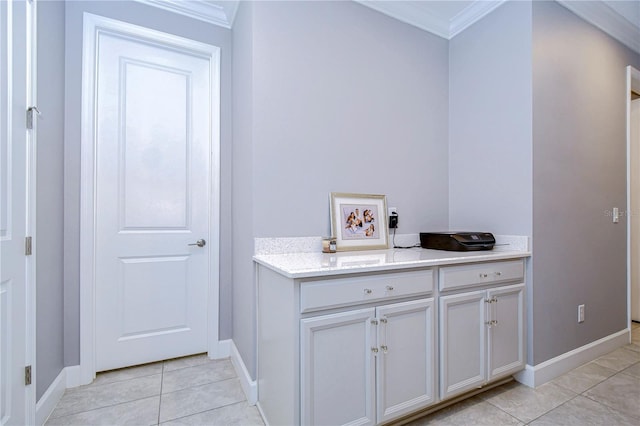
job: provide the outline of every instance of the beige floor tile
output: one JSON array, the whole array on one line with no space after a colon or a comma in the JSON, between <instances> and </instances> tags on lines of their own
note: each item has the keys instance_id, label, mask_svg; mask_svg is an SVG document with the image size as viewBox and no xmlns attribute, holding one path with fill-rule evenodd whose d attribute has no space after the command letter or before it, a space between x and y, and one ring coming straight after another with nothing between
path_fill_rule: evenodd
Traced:
<instances>
[{"instance_id":1,"label":"beige floor tile","mask_svg":"<svg viewBox=\"0 0 640 426\"><path fill-rule=\"evenodd\" d=\"M163 382L162 389L163 393L168 393L187 388L216 382L236 377L236 373L229 359L225 359L206 363L192 367L188 367L166 372L163 375Z\"/></svg>"},{"instance_id":2,"label":"beige floor tile","mask_svg":"<svg viewBox=\"0 0 640 426\"><path fill-rule=\"evenodd\" d=\"M216 361L209 358L206 353L177 358L164 361L164 373L184 368L192 367L209 363Z\"/></svg>"},{"instance_id":3,"label":"beige floor tile","mask_svg":"<svg viewBox=\"0 0 640 426\"><path fill-rule=\"evenodd\" d=\"M585 396L601 403L623 414L640 419L640 403L638 402L640 393L640 378L629 375L623 373L619 373L594 387L583 394Z\"/></svg>"},{"instance_id":4,"label":"beige floor tile","mask_svg":"<svg viewBox=\"0 0 640 426\"><path fill-rule=\"evenodd\" d=\"M512 416L525 423L528 423L576 396L576 393L558 385L550 382L542 385L534 389L521 385L503 389L503 391L495 390L486 401L499 408Z\"/></svg>"},{"instance_id":5,"label":"beige floor tile","mask_svg":"<svg viewBox=\"0 0 640 426\"><path fill-rule=\"evenodd\" d=\"M160 397L156 396L131 402L124 403L79 413L68 416L53 418L46 422L44 426L51 426L62 425L66 426L109 425L150 425L157 424L159 415Z\"/></svg>"},{"instance_id":6,"label":"beige floor tile","mask_svg":"<svg viewBox=\"0 0 640 426\"><path fill-rule=\"evenodd\" d=\"M636 328L632 330L631 335L631 339L633 343L640 343L640 328Z\"/></svg>"},{"instance_id":7,"label":"beige floor tile","mask_svg":"<svg viewBox=\"0 0 640 426\"><path fill-rule=\"evenodd\" d=\"M239 426L265 426L256 406L250 406L246 401L241 402L221 407L216 409L177 419L161 424L165 426L212 425Z\"/></svg>"},{"instance_id":8,"label":"beige floor tile","mask_svg":"<svg viewBox=\"0 0 640 426\"><path fill-rule=\"evenodd\" d=\"M640 361L640 352L636 352L622 347L612 352L597 359L593 362L605 367L612 369L618 372L623 370L635 363Z\"/></svg>"},{"instance_id":9,"label":"beige floor tile","mask_svg":"<svg viewBox=\"0 0 640 426\"><path fill-rule=\"evenodd\" d=\"M428 415L415 420L407 424L407 426L439 425L448 425L446 418L455 413L469 407L477 402L478 397L473 397L459 402L455 404L448 406Z\"/></svg>"},{"instance_id":10,"label":"beige floor tile","mask_svg":"<svg viewBox=\"0 0 640 426\"><path fill-rule=\"evenodd\" d=\"M231 379L213 383L189 388L170 393L163 393L161 398L160 415L160 422L164 422L207 411L227 405L244 401L245 397L243 393L238 379Z\"/></svg>"},{"instance_id":11,"label":"beige floor tile","mask_svg":"<svg viewBox=\"0 0 640 426\"><path fill-rule=\"evenodd\" d=\"M583 396L577 396L577 397L565 403L530 423L531 426L555 426L559 425L574 426L594 425L611 426L623 426L637 424L639 420L630 416L617 412L606 406Z\"/></svg>"},{"instance_id":12,"label":"beige floor tile","mask_svg":"<svg viewBox=\"0 0 640 426\"><path fill-rule=\"evenodd\" d=\"M466 425L489 426L501 425L504 426L512 425L516 426L525 425L517 419L489 403L478 397L474 397L430 415L411 424L412 426L427 425L468 426Z\"/></svg>"},{"instance_id":13,"label":"beige floor tile","mask_svg":"<svg viewBox=\"0 0 640 426\"><path fill-rule=\"evenodd\" d=\"M621 372L621 374L625 374L638 378L640 378L640 362L629 367ZM640 402L640 394L638 397L639 399L639 404Z\"/></svg>"},{"instance_id":14,"label":"beige floor tile","mask_svg":"<svg viewBox=\"0 0 640 426\"><path fill-rule=\"evenodd\" d=\"M577 394L581 393L614 375L616 371L592 362L584 365L561 376L551 381Z\"/></svg>"},{"instance_id":15,"label":"beige floor tile","mask_svg":"<svg viewBox=\"0 0 640 426\"><path fill-rule=\"evenodd\" d=\"M118 382L100 385L90 385L72 389L66 391L51 416L53 418L69 415L141 399L160 395L161 375L157 375L147 376Z\"/></svg>"},{"instance_id":16,"label":"beige floor tile","mask_svg":"<svg viewBox=\"0 0 640 426\"><path fill-rule=\"evenodd\" d=\"M93 381L92 385L101 385L130 379L158 374L162 374L163 362L158 362L156 363L147 364L98 373L95 380Z\"/></svg>"}]
</instances>

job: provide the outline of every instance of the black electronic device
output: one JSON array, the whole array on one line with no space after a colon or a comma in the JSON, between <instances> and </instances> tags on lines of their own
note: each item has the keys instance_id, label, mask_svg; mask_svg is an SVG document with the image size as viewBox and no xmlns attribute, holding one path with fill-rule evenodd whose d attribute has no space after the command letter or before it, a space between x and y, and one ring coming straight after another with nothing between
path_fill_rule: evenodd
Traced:
<instances>
[{"instance_id":1,"label":"black electronic device","mask_svg":"<svg viewBox=\"0 0 640 426\"><path fill-rule=\"evenodd\" d=\"M467 251L492 250L495 244L495 239L493 234L485 232L427 232L425 233L420 233L420 242L422 248L452 251Z\"/></svg>"}]
</instances>

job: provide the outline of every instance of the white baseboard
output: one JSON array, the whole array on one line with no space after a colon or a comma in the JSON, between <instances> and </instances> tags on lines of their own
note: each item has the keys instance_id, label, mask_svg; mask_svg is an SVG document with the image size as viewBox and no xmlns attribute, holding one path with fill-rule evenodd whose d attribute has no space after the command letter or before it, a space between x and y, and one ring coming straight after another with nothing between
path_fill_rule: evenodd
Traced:
<instances>
[{"instance_id":1,"label":"white baseboard","mask_svg":"<svg viewBox=\"0 0 640 426\"><path fill-rule=\"evenodd\" d=\"M57 377L51 384L36 404L36 425L41 426L44 424L59 402L65 392L67 385L67 369L63 368Z\"/></svg>"},{"instance_id":2,"label":"white baseboard","mask_svg":"<svg viewBox=\"0 0 640 426\"><path fill-rule=\"evenodd\" d=\"M230 357L239 379L247 400L250 405L255 405L257 401L257 382L252 379L233 341L230 341L231 352Z\"/></svg>"},{"instance_id":3,"label":"white baseboard","mask_svg":"<svg viewBox=\"0 0 640 426\"><path fill-rule=\"evenodd\" d=\"M73 388L90 383L83 383L81 379L81 369L80 364L76 366L70 366L65 368L66 376L66 388Z\"/></svg>"},{"instance_id":4,"label":"white baseboard","mask_svg":"<svg viewBox=\"0 0 640 426\"><path fill-rule=\"evenodd\" d=\"M222 340L215 343L209 348L209 352L208 354L209 358L214 359L222 359L230 357L231 349L231 342L230 338L229 340Z\"/></svg>"},{"instance_id":5,"label":"white baseboard","mask_svg":"<svg viewBox=\"0 0 640 426\"><path fill-rule=\"evenodd\" d=\"M534 388L550 381L576 368L629 343L629 329L625 329L551 359L535 366L527 365L524 370L514 375L514 378L519 382Z\"/></svg>"}]
</instances>

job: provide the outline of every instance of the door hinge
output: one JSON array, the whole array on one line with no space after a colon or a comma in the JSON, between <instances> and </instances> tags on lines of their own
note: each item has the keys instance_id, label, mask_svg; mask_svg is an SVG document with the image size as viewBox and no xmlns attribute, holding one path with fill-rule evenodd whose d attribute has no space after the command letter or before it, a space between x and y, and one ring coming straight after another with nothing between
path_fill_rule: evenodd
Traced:
<instances>
[{"instance_id":1,"label":"door hinge","mask_svg":"<svg viewBox=\"0 0 640 426\"><path fill-rule=\"evenodd\" d=\"M27 109L26 116L26 125L27 129L33 129L34 123L34 113L36 113L40 116L40 112L39 110L36 106L32 106Z\"/></svg>"},{"instance_id":2,"label":"door hinge","mask_svg":"<svg viewBox=\"0 0 640 426\"><path fill-rule=\"evenodd\" d=\"M30 236L25 238L25 255L30 256L28 255L32 255L32 236L31 238Z\"/></svg>"},{"instance_id":3,"label":"door hinge","mask_svg":"<svg viewBox=\"0 0 640 426\"><path fill-rule=\"evenodd\" d=\"M32 383L32 367L33 366L29 365L25 367L25 385L31 385Z\"/></svg>"}]
</instances>

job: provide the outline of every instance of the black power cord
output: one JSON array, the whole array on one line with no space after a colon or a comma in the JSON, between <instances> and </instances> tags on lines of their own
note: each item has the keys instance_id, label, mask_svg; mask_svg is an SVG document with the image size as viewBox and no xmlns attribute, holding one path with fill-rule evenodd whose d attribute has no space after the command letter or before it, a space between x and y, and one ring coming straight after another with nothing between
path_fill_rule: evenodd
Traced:
<instances>
[{"instance_id":1,"label":"black power cord","mask_svg":"<svg viewBox=\"0 0 640 426\"><path fill-rule=\"evenodd\" d=\"M393 229L393 241L392 239L394 249L405 249L418 248L422 246L420 244L416 244L411 246L398 246L395 244L395 240L396 230L398 226L398 214L394 214L390 216L389 221L389 227Z\"/></svg>"}]
</instances>

